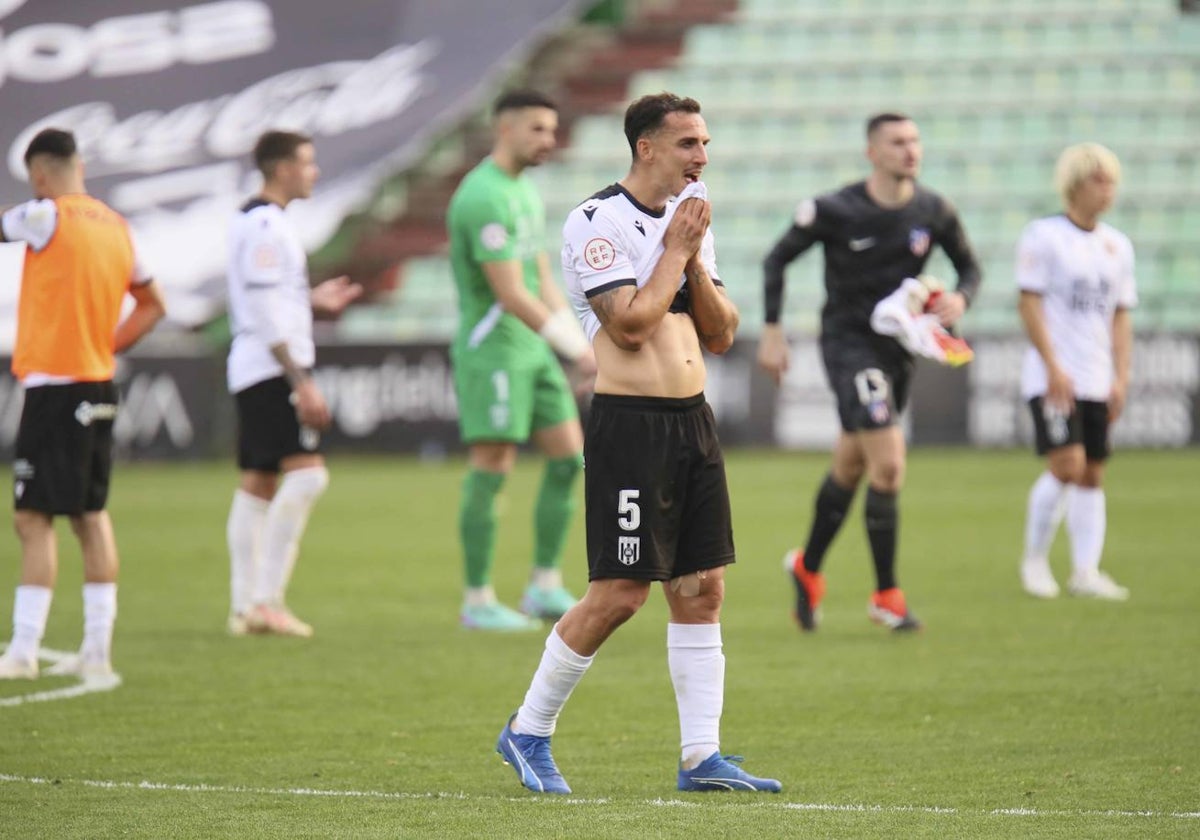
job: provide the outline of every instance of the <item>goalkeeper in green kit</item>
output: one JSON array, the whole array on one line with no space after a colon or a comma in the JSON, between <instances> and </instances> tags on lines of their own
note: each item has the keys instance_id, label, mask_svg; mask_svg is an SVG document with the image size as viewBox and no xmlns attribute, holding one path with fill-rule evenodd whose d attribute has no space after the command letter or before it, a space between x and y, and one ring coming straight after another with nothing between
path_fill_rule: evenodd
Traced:
<instances>
[{"instance_id":1,"label":"goalkeeper in green kit","mask_svg":"<svg viewBox=\"0 0 1200 840\"><path fill-rule=\"evenodd\" d=\"M460 434L469 451L459 513L459 531L464 554L466 589L460 619L466 627L484 630L513 631L539 629L541 619L557 619L576 602L563 585L560 568L563 547L574 509L573 487L583 465L583 438L574 394L558 358L570 362L578 385L589 386L596 369L591 346L552 277L544 243L545 217L543 204L523 170L543 163L556 146L557 108L551 100L532 90L505 93L494 105L495 142L491 154L465 176L450 202L447 218L451 262L459 300L459 326L451 348L459 410ZM491 585L496 527L496 498L516 460L518 445L532 438L547 460L534 510L535 554L531 578L517 611L499 603Z\"/></svg>"}]
</instances>

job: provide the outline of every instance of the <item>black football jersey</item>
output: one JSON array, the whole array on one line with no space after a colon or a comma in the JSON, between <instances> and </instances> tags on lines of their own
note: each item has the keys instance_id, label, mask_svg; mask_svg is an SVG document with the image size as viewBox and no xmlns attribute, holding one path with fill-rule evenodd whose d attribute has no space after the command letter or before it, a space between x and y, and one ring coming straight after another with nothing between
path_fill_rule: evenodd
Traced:
<instances>
[{"instance_id":1,"label":"black football jersey","mask_svg":"<svg viewBox=\"0 0 1200 840\"><path fill-rule=\"evenodd\" d=\"M765 280L765 322L777 324L782 307L785 266L818 241L824 245L826 302L822 311L822 333L833 334L849 331L871 333L870 316L876 304L899 287L904 279L921 274L934 246L942 247L959 275L956 290L964 294L969 304L982 280L978 263L954 207L940 195L917 185L913 198L901 208L884 208L874 202L868 194L864 180L799 204L791 227L775 245L764 262Z\"/></svg>"}]
</instances>

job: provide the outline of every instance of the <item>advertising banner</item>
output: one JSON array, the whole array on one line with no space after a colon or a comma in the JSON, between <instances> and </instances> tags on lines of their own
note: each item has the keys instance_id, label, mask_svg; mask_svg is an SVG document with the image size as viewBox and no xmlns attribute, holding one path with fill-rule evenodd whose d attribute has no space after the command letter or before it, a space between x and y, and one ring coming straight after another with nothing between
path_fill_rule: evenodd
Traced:
<instances>
[{"instance_id":1,"label":"advertising banner","mask_svg":"<svg viewBox=\"0 0 1200 840\"><path fill-rule=\"evenodd\" d=\"M415 454L434 458L462 450L458 437L456 397L447 346L423 344L321 346L314 376L329 405L335 424L323 437L324 450ZM226 392L223 359L212 353L160 355L138 353L122 358L117 377L123 397L115 431L119 455L128 458L182 458L212 456L233 458L235 431L233 400ZM793 340L790 369L779 389L756 367L756 342L738 341L726 356L706 358L708 377L707 398L713 408L724 446L771 446L789 449L824 450L832 446L840 429L833 401L826 385L815 340ZM1032 431L1028 409L1020 398L1018 381L1023 341L1017 338L975 340L976 360L964 368L951 369L923 363L918 366L909 410L902 419L912 445L968 445L982 447L1032 447ZM1200 443L1200 339L1188 336L1142 336L1135 339L1133 379L1125 413L1112 430L1115 446L1172 448ZM23 398L22 390L7 372L7 358L0 360L0 456L10 460Z\"/></svg>"},{"instance_id":2,"label":"advertising banner","mask_svg":"<svg viewBox=\"0 0 1200 840\"><path fill-rule=\"evenodd\" d=\"M148 263L165 288L172 319L185 324L201 323L222 309L226 230L230 215L258 186L248 155L257 137L267 129L299 130L314 137L323 176L312 199L289 208L309 250L323 243L347 214L362 203L381 178L417 158L435 134L468 112L521 53L577 15L584 0L507 0L502 4L483 4L470 0L343 0L337 4L283 0L220 0L190 4L165 0L107 0L101 4L67 0L0 0L0 207L30 198L22 155L32 135L47 125L74 131L80 142L91 192L131 219ZM11 305L0 310L0 319L11 316Z\"/></svg>"}]
</instances>

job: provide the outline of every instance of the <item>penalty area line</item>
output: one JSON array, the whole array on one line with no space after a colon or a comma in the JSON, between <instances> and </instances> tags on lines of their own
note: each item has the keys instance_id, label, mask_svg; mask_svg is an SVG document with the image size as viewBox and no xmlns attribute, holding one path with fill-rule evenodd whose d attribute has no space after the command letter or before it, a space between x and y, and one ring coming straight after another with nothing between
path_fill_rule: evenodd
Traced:
<instances>
[{"instance_id":1,"label":"penalty area line","mask_svg":"<svg viewBox=\"0 0 1200 840\"><path fill-rule=\"evenodd\" d=\"M56 779L0 773L0 783L55 786L75 785L102 789L171 792L195 794L224 794L305 798L404 800L496 800L519 803L574 805L621 805L608 798L525 796L477 796L459 792L418 792L305 788L281 788L156 782L145 780L136 782L86 779ZM1200 811L1184 812L1146 810L1094 809L1070 810L1023 808L967 809L953 807L781 802L775 803L753 800L722 799L722 804L734 802L761 809L835 813L888 814L914 813L941 816L1079 818L1200 819ZM687 800L656 798L645 800L631 800L627 804L655 807L701 807L702 802Z\"/></svg>"}]
</instances>

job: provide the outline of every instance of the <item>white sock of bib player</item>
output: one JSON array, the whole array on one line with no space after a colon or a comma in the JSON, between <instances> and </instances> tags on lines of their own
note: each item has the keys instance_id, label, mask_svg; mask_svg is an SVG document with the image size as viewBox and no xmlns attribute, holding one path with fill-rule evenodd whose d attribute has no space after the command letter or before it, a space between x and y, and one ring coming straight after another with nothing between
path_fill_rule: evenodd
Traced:
<instances>
[{"instance_id":1,"label":"white sock of bib player","mask_svg":"<svg viewBox=\"0 0 1200 840\"><path fill-rule=\"evenodd\" d=\"M13 636L6 653L13 658L28 662L37 660L46 625L52 597L52 590L46 587L30 585L16 586L13 616Z\"/></svg>"},{"instance_id":2,"label":"white sock of bib player","mask_svg":"<svg viewBox=\"0 0 1200 840\"><path fill-rule=\"evenodd\" d=\"M299 547L312 507L328 485L328 472L324 466L294 470L286 473L268 509L264 526L259 574L253 598L254 603L284 604L284 594L293 570Z\"/></svg>"},{"instance_id":3,"label":"white sock of bib player","mask_svg":"<svg viewBox=\"0 0 1200 840\"><path fill-rule=\"evenodd\" d=\"M719 749L719 725L723 707L725 660L723 655L720 624L683 624L669 623L667 629L668 664L677 702L681 735L681 767L686 770L691 770Z\"/></svg>"},{"instance_id":4,"label":"white sock of bib player","mask_svg":"<svg viewBox=\"0 0 1200 840\"><path fill-rule=\"evenodd\" d=\"M1025 562L1046 563L1056 533L1065 513L1070 486L1061 482L1047 471L1042 473L1032 486L1028 498L1025 534Z\"/></svg>"},{"instance_id":5,"label":"white sock of bib player","mask_svg":"<svg viewBox=\"0 0 1200 840\"><path fill-rule=\"evenodd\" d=\"M1071 554L1073 570L1077 574L1089 574L1099 569L1106 531L1106 504L1104 492L1101 488L1087 488L1075 486L1071 493L1067 511L1067 523L1071 544Z\"/></svg>"},{"instance_id":6,"label":"white sock of bib player","mask_svg":"<svg viewBox=\"0 0 1200 840\"><path fill-rule=\"evenodd\" d=\"M84 636L80 651L81 659L90 662L110 662L113 631L117 614L117 584L112 582L107 583L87 583L83 584Z\"/></svg>"},{"instance_id":7,"label":"white sock of bib player","mask_svg":"<svg viewBox=\"0 0 1200 840\"><path fill-rule=\"evenodd\" d=\"M262 537L270 502L237 488L234 494L227 523L227 540L230 558L230 614L244 614L249 610L260 563Z\"/></svg>"},{"instance_id":8,"label":"white sock of bib player","mask_svg":"<svg viewBox=\"0 0 1200 840\"><path fill-rule=\"evenodd\" d=\"M554 733L558 716L573 690L594 660L594 656L582 656L571 650L558 634L556 625L551 631L547 638L543 655L521 706L518 710L512 725L514 732L548 738Z\"/></svg>"}]
</instances>

